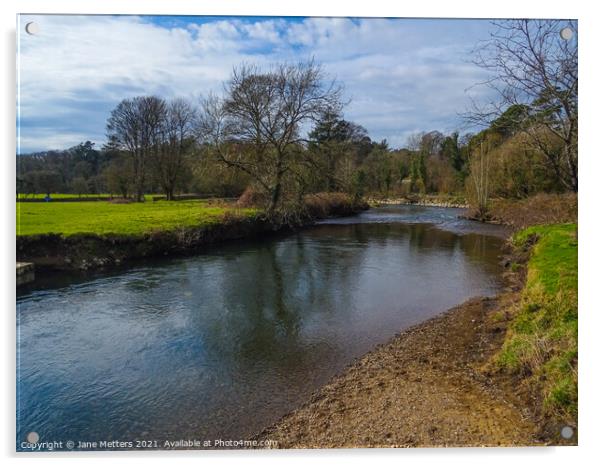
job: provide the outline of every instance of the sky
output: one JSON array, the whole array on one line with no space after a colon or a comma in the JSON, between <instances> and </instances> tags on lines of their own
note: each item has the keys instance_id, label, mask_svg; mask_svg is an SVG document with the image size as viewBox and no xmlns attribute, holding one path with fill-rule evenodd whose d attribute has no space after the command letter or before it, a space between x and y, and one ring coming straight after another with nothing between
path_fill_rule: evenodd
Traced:
<instances>
[{"instance_id":1,"label":"sky","mask_svg":"<svg viewBox=\"0 0 602 466\"><path fill-rule=\"evenodd\" d=\"M446 133L463 128L461 113L469 109L471 99L486 99L487 88L473 86L486 78L485 72L471 63L471 51L479 41L487 39L492 26L485 20L334 18L123 16L20 15L18 23L18 153L67 148L89 139L100 147L106 140L106 121L111 111L122 99L142 95L158 95L166 98L183 97L196 101L211 92L220 94L234 67L243 63L268 67L276 63L304 61L313 58L321 64L326 74L342 83L347 104L343 117L365 127L373 140L387 139L391 147L404 147L410 134L422 131L438 130ZM32 36L24 32L25 24L34 21L39 32Z\"/></svg>"}]
</instances>

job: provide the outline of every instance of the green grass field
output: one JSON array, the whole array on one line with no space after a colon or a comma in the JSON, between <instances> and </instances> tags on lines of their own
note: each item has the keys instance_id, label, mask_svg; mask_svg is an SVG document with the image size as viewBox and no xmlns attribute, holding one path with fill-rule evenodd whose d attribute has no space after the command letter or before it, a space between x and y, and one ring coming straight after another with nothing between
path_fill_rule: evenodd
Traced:
<instances>
[{"instance_id":1,"label":"green grass field","mask_svg":"<svg viewBox=\"0 0 602 466\"><path fill-rule=\"evenodd\" d=\"M52 193L50 198L54 200L69 199L75 199L79 198L83 199L90 198L98 198L109 199L112 197L119 197L108 194L82 194L81 196L77 194L67 193ZM46 194L28 194L18 193L17 196L18 199L44 199L46 196ZM161 194L145 194L144 197L147 200L151 200L155 196L161 196Z\"/></svg>"},{"instance_id":2,"label":"green grass field","mask_svg":"<svg viewBox=\"0 0 602 466\"><path fill-rule=\"evenodd\" d=\"M17 203L17 235L30 235L50 233L62 234L66 236L81 233L109 234L110 233L136 235L156 231L162 231L189 226L201 226L220 223L226 213L245 216L257 215L257 209L240 209L232 207L220 207L208 204L205 200L190 200L188 201L164 201L123 204L114 204L102 201L96 202Z\"/></svg>"},{"instance_id":3,"label":"green grass field","mask_svg":"<svg viewBox=\"0 0 602 466\"><path fill-rule=\"evenodd\" d=\"M514 235L513 242L520 247L533 234L539 238L533 249L528 263L527 279L518 311L514 317L498 360L501 365L527 375L532 383L540 387L543 397L545 411L569 421L577 420L577 350L578 316L577 295L578 281L577 224L531 226Z\"/></svg>"},{"instance_id":4,"label":"green grass field","mask_svg":"<svg viewBox=\"0 0 602 466\"><path fill-rule=\"evenodd\" d=\"M51 196L52 199L78 198L108 198L111 196L108 194L83 194L80 196L76 194L56 193L52 193ZM46 196L46 194L28 194L18 193L17 195L18 199L44 199Z\"/></svg>"}]
</instances>

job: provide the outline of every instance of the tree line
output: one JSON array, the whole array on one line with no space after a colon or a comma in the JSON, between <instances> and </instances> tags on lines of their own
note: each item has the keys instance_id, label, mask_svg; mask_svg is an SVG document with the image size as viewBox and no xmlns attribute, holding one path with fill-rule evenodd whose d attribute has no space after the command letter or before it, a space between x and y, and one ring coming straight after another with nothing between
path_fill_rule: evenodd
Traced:
<instances>
[{"instance_id":1,"label":"tree line","mask_svg":"<svg viewBox=\"0 0 602 466\"><path fill-rule=\"evenodd\" d=\"M559 37L558 30L566 22L518 20L498 23L496 33L475 53L476 63L492 72L493 79L485 83L499 92L498 99L486 108L475 108L465 116L468 121L479 122L484 129L475 133L429 131L410 135L405 148L392 149L386 141L373 141L364 127L344 118L345 103L342 85L328 76L316 61L280 64L265 69L246 63L235 68L221 95L209 95L197 102L153 96L139 96L122 100L112 111L106 123L107 143L100 149L88 141L67 150L21 155L18 163L17 188L20 193L60 192L82 193L109 193L142 201L145 193L162 193L171 200L179 193L193 192L218 197L239 197L245 190L272 212L299 203L306 194L325 191L344 191L356 197L369 195L394 196L429 193L465 194L485 209L489 196L520 198L539 192L577 191L577 68L576 41L566 41Z\"/></svg>"}]
</instances>

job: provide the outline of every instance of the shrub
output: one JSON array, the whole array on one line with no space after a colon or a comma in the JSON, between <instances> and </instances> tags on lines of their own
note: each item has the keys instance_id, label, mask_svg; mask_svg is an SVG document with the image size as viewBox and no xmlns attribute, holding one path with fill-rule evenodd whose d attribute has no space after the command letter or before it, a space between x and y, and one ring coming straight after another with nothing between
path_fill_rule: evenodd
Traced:
<instances>
[{"instance_id":1,"label":"shrub","mask_svg":"<svg viewBox=\"0 0 602 466\"><path fill-rule=\"evenodd\" d=\"M263 192L252 186L247 186L235 204L239 207L247 208L248 207L261 207L267 205L268 200L267 195Z\"/></svg>"},{"instance_id":2,"label":"shrub","mask_svg":"<svg viewBox=\"0 0 602 466\"><path fill-rule=\"evenodd\" d=\"M304 196L304 206L310 216L314 218L324 218L330 216L344 215L360 209L364 206L362 201L354 202L353 198L348 194L337 192L332 192L328 193L317 193Z\"/></svg>"},{"instance_id":3,"label":"shrub","mask_svg":"<svg viewBox=\"0 0 602 466\"><path fill-rule=\"evenodd\" d=\"M542 193L522 200L516 200L496 199L491 202L490 209L490 215L495 219L503 223L514 227L518 229L533 225L556 224L577 222L577 195L573 193L557 194L544 194Z\"/></svg>"}]
</instances>

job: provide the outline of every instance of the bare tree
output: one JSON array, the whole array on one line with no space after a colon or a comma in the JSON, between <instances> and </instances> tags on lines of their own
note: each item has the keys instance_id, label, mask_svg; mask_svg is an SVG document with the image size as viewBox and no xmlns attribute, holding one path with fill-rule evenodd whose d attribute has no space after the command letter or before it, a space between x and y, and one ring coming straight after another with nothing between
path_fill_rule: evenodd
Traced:
<instances>
[{"instance_id":1,"label":"bare tree","mask_svg":"<svg viewBox=\"0 0 602 466\"><path fill-rule=\"evenodd\" d=\"M136 201L144 201L144 193L147 171L147 162L156 155L160 147L164 122L166 117L166 103L163 99L153 96L144 96L122 100L112 112L107 122L107 133L110 146L117 150L126 152L132 159L133 179Z\"/></svg>"},{"instance_id":2,"label":"bare tree","mask_svg":"<svg viewBox=\"0 0 602 466\"><path fill-rule=\"evenodd\" d=\"M124 154L116 154L103 172L103 176L105 177L108 191L111 195L116 194L123 198L127 198L133 184L132 158L127 156Z\"/></svg>"},{"instance_id":3,"label":"bare tree","mask_svg":"<svg viewBox=\"0 0 602 466\"><path fill-rule=\"evenodd\" d=\"M190 103L183 99L176 99L167 103L164 117L162 122L160 148L154 153L153 162L154 172L168 200L173 200L175 189L182 176L185 158L193 146L193 133L196 112Z\"/></svg>"},{"instance_id":4,"label":"bare tree","mask_svg":"<svg viewBox=\"0 0 602 466\"><path fill-rule=\"evenodd\" d=\"M481 142L479 146L478 154L473 152L469 157L470 171L470 178L472 179L476 201L477 215L482 218L486 216L488 208L489 198L490 164L491 157L489 144Z\"/></svg>"},{"instance_id":5,"label":"bare tree","mask_svg":"<svg viewBox=\"0 0 602 466\"><path fill-rule=\"evenodd\" d=\"M522 120L514 123L529 136L530 143L544 154L560 182L567 188L578 191L577 155L578 151L578 75L577 22L569 20L523 20L494 21L495 30L488 40L482 43L475 51L477 65L491 72L492 77L483 84L496 91L497 99L483 106L475 105L473 110L467 117L471 123L490 123L511 108L526 108L529 112L506 112L505 118L514 115ZM564 28L566 34L562 37L560 33Z\"/></svg>"},{"instance_id":6,"label":"bare tree","mask_svg":"<svg viewBox=\"0 0 602 466\"><path fill-rule=\"evenodd\" d=\"M224 99L211 96L203 102L200 128L203 141L208 143L218 159L228 166L236 168L250 175L269 196L268 212L273 212L281 201L285 176L291 170L298 147L307 143L302 133L306 124L314 122L329 109L341 108L341 87L334 82L327 82L320 66L310 61L305 63L279 65L264 71L255 66L244 65L235 69L225 90L226 94Z\"/></svg>"},{"instance_id":7,"label":"bare tree","mask_svg":"<svg viewBox=\"0 0 602 466\"><path fill-rule=\"evenodd\" d=\"M76 176L72 181L71 184L71 188L75 194L76 194L81 198L83 194L87 194L89 191L89 186L87 181L84 177L80 176Z\"/></svg>"}]
</instances>

